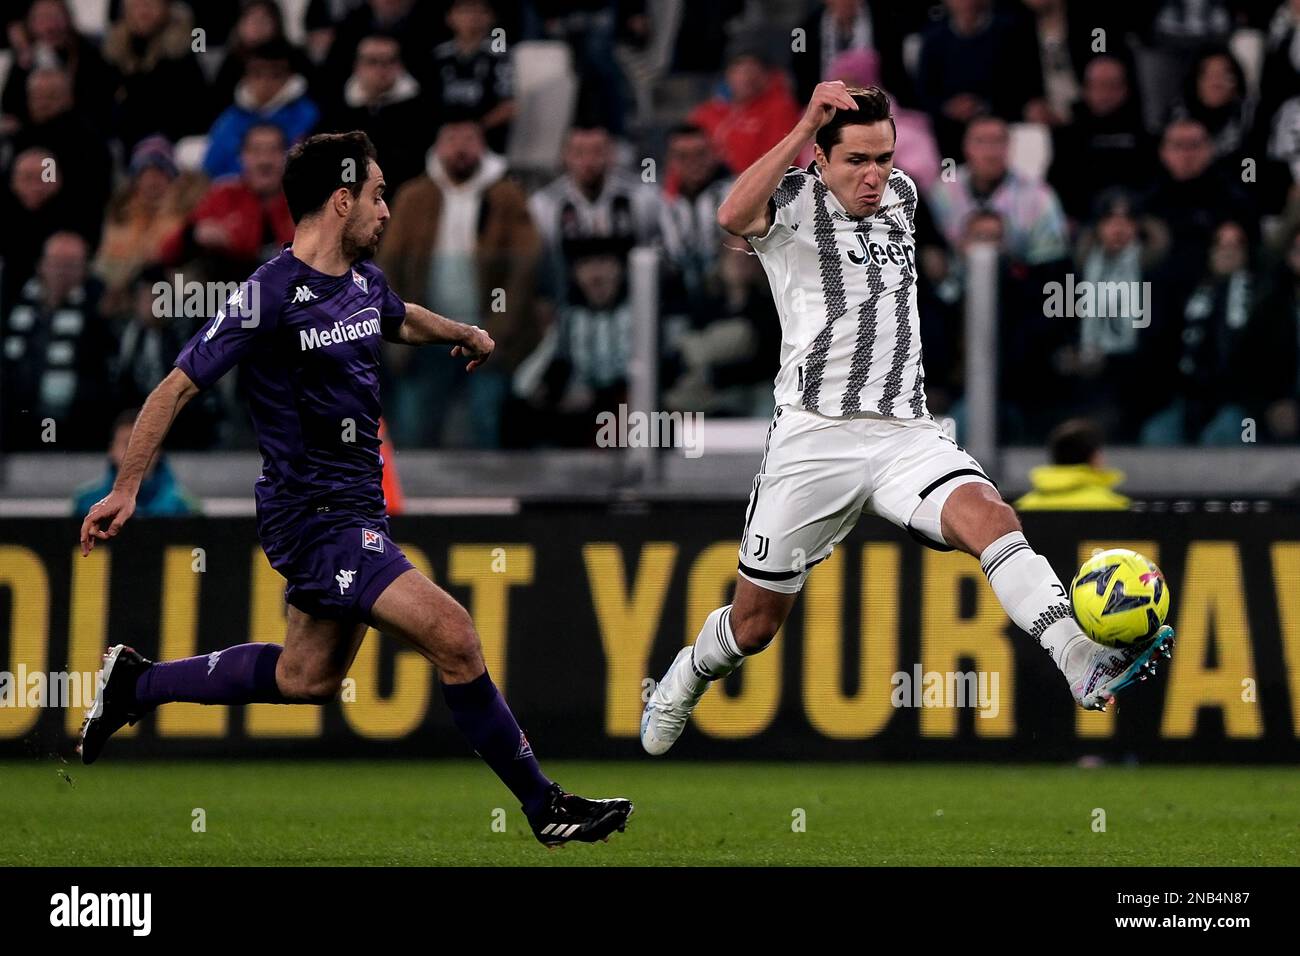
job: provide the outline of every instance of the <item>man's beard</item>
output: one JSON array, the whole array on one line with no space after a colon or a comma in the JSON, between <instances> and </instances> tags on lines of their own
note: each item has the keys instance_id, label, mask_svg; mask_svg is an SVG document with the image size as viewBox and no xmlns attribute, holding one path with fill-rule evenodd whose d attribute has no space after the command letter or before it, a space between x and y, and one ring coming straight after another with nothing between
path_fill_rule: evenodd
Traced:
<instances>
[{"instance_id":1,"label":"man's beard","mask_svg":"<svg viewBox=\"0 0 1300 956\"><path fill-rule=\"evenodd\" d=\"M376 254L378 243L378 238L371 239L367 236L354 234L351 230L345 229L341 239L341 250L345 260L353 263L372 258Z\"/></svg>"}]
</instances>

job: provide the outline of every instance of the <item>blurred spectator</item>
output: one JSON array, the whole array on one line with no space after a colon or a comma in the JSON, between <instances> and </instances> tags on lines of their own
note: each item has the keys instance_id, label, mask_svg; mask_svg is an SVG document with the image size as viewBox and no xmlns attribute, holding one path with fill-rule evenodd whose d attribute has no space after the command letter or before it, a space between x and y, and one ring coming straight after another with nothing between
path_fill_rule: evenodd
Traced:
<instances>
[{"instance_id":1,"label":"blurred spectator","mask_svg":"<svg viewBox=\"0 0 1300 956\"><path fill-rule=\"evenodd\" d=\"M12 150L20 152L32 147L45 147L56 156L56 175L62 178L67 200L84 210L87 221L101 217L110 192L113 167L107 144L99 129L74 110L72 80L64 70L50 67L34 69L28 76L28 122L12 139Z\"/></svg>"},{"instance_id":2,"label":"blurred spectator","mask_svg":"<svg viewBox=\"0 0 1300 956\"><path fill-rule=\"evenodd\" d=\"M293 240L294 226L282 188L286 143L283 131L273 124L255 124L246 131L240 154L240 176L224 178L213 184L179 229L163 244L162 257L166 264L185 265L185 270L211 281L243 281L260 264L278 251L282 244Z\"/></svg>"},{"instance_id":3,"label":"blurred spectator","mask_svg":"<svg viewBox=\"0 0 1300 956\"><path fill-rule=\"evenodd\" d=\"M188 196L194 189L178 181L178 172L174 163L171 144L160 135L142 139L132 152L128 180L109 206L100 245L94 263L94 272L105 284L104 311L112 316L128 305L125 298L128 287L141 270L162 260L164 243L184 222Z\"/></svg>"},{"instance_id":4,"label":"blurred spectator","mask_svg":"<svg viewBox=\"0 0 1300 956\"><path fill-rule=\"evenodd\" d=\"M489 35L494 23L493 9L487 0L453 0L446 19L454 38L434 48L432 69L430 73L431 101L445 112L470 114L481 123L489 149L500 154L505 154L510 124L515 114L511 65L503 46L497 46Z\"/></svg>"},{"instance_id":5,"label":"blurred spectator","mask_svg":"<svg viewBox=\"0 0 1300 956\"><path fill-rule=\"evenodd\" d=\"M1170 239L1161 221L1144 216L1131 196L1119 189L1105 192L1097 198L1092 226L1082 232L1075 257L1079 293L1090 294L1090 307L1077 313L1078 343L1057 353L1053 363L1060 391L1073 392L1076 405L1100 420L1107 431L1119 440L1132 441L1142 421L1164 397L1161 385L1152 381L1153 371L1173 346L1160 333L1177 325L1154 311L1163 298L1147 295L1147 283L1168 254Z\"/></svg>"},{"instance_id":6,"label":"blurred spectator","mask_svg":"<svg viewBox=\"0 0 1300 956\"><path fill-rule=\"evenodd\" d=\"M696 313L712 293L715 271L725 234L717 224L717 210L730 189L733 181L722 168L704 131L697 127L683 124L668 133L666 159L667 187L664 199L662 232L665 250L674 276L680 283L684 306L688 312Z\"/></svg>"},{"instance_id":7,"label":"blurred spectator","mask_svg":"<svg viewBox=\"0 0 1300 956\"><path fill-rule=\"evenodd\" d=\"M926 30L923 40L917 78L919 103L931 116L942 154L955 156L961 146L963 131L975 116L990 113L1010 122L1025 119L1031 103L1044 95L1038 49L1032 29L1024 19L994 9L992 0L945 0L946 17Z\"/></svg>"},{"instance_id":8,"label":"blurred spectator","mask_svg":"<svg viewBox=\"0 0 1300 956\"><path fill-rule=\"evenodd\" d=\"M108 358L113 350L111 336L98 310L99 284L87 276L87 244L84 238L72 232L58 232L45 240L36 272L24 285L3 319L4 358L3 389L4 448L11 450L40 448L51 443L60 450L85 450L101 443L109 412ZM45 422L53 420L52 439Z\"/></svg>"},{"instance_id":9,"label":"blurred spectator","mask_svg":"<svg viewBox=\"0 0 1300 956\"><path fill-rule=\"evenodd\" d=\"M172 471L165 454L159 453L148 467L136 493L134 514L138 517L183 516L202 513L200 505L182 486ZM135 408L122 412L113 423L111 440L108 450L108 465L105 475L95 482L78 489L73 497L73 515L84 516L95 503L109 494L123 462L139 409Z\"/></svg>"},{"instance_id":10,"label":"blurred spectator","mask_svg":"<svg viewBox=\"0 0 1300 956\"><path fill-rule=\"evenodd\" d=\"M1269 287L1248 327L1246 339L1242 346L1243 360L1250 385L1251 412L1259 418L1258 439L1285 442L1300 442L1300 226L1291 226L1282 248L1283 255L1270 279Z\"/></svg>"},{"instance_id":11,"label":"blurred spectator","mask_svg":"<svg viewBox=\"0 0 1300 956\"><path fill-rule=\"evenodd\" d=\"M1182 294L1199 278L1214 227L1223 220L1232 218L1245 224L1253 242L1258 233L1258 219L1250 196L1230 171L1213 167L1213 142L1203 124L1193 119L1173 120L1164 130L1159 149L1160 168L1155 184L1143 199L1143 207L1147 213L1165 221L1172 239L1169 280L1182 284Z\"/></svg>"},{"instance_id":12,"label":"blurred spectator","mask_svg":"<svg viewBox=\"0 0 1300 956\"><path fill-rule=\"evenodd\" d=\"M911 81L902 61L903 37L908 33L923 29L927 24L922 11L874 0L826 0L799 25L804 31L804 49L796 51L792 57L798 102L804 103L810 100L814 86L825 79L840 78L840 73L831 66L845 53L874 52L884 76L864 85L881 85L910 101L912 90Z\"/></svg>"},{"instance_id":13,"label":"blurred spectator","mask_svg":"<svg viewBox=\"0 0 1300 956\"><path fill-rule=\"evenodd\" d=\"M565 263L563 249L565 243L575 239L600 238L620 241L625 247L654 241L658 237L662 202L657 187L614 168L613 145L609 132L606 128L575 125L567 133L562 157L565 173L534 194L528 203L533 219L546 244L547 271L560 287L544 290L558 300L566 297L571 276Z\"/></svg>"},{"instance_id":14,"label":"blurred spectator","mask_svg":"<svg viewBox=\"0 0 1300 956\"><path fill-rule=\"evenodd\" d=\"M361 129L366 131L375 145L390 195L395 195L399 187L422 170L426 153L432 141L434 128L430 120L430 103L423 97L420 84L402 64L398 39L384 34L374 34L363 39L358 46L356 66L344 89L342 102L326 119L324 125L329 130L339 132Z\"/></svg>"},{"instance_id":15,"label":"blurred spectator","mask_svg":"<svg viewBox=\"0 0 1300 956\"><path fill-rule=\"evenodd\" d=\"M1158 0L1157 8L1145 32L1148 45L1143 52L1148 98L1148 119L1167 117L1180 100L1183 86L1196 55L1207 47L1227 45L1232 32L1234 17L1229 0Z\"/></svg>"},{"instance_id":16,"label":"blurred spectator","mask_svg":"<svg viewBox=\"0 0 1300 956\"><path fill-rule=\"evenodd\" d=\"M222 106L235 101L238 86L245 76L249 57L253 51L269 42L287 42L283 13L277 0L242 0L238 16L226 44L224 56L212 86L213 102ZM289 54L292 72L311 78L313 71L311 63L304 53L295 47L290 47Z\"/></svg>"},{"instance_id":17,"label":"blurred spectator","mask_svg":"<svg viewBox=\"0 0 1300 956\"><path fill-rule=\"evenodd\" d=\"M579 81L577 113L584 123L603 125L618 136L624 133L626 103L630 100L626 79L615 55L615 44L619 41L639 48L644 46L650 34L645 0L531 0L524 8L523 32L526 39L562 40L569 45L573 59L573 68Z\"/></svg>"},{"instance_id":18,"label":"blurred spectator","mask_svg":"<svg viewBox=\"0 0 1300 956\"><path fill-rule=\"evenodd\" d=\"M1259 103L1252 135L1248 145L1248 155L1263 157L1258 169L1262 211L1278 213L1289 199L1300 204L1300 0L1287 0L1278 8L1269 25L1265 59L1262 71Z\"/></svg>"},{"instance_id":19,"label":"blurred spectator","mask_svg":"<svg viewBox=\"0 0 1300 956\"><path fill-rule=\"evenodd\" d=\"M791 94L784 74L772 67L762 45L755 43L743 43L736 46L729 57L725 74L727 95L714 98L692 110L686 121L706 130L712 138L714 147L732 173L739 175L788 134L800 117L801 111Z\"/></svg>"},{"instance_id":20,"label":"blurred spectator","mask_svg":"<svg viewBox=\"0 0 1300 956\"><path fill-rule=\"evenodd\" d=\"M1075 104L1069 124L1053 130L1053 158L1047 179L1057 192L1068 215L1075 220L1087 218L1094 199L1102 188L1119 186L1135 190L1146 189L1155 175L1154 145L1145 130L1140 107L1135 97L1128 69L1123 60L1115 56L1103 55L1091 59L1085 68L1081 99Z\"/></svg>"},{"instance_id":21,"label":"blurred spectator","mask_svg":"<svg viewBox=\"0 0 1300 956\"><path fill-rule=\"evenodd\" d=\"M1027 119L1057 128L1068 122L1073 108L1080 95L1079 75L1081 71L1073 61L1082 52L1077 49L1080 38L1072 28L1071 18L1067 12L1076 5L1066 0L1022 0L1032 14L1042 74L1041 82L1044 95L1042 99L1031 102L1026 114Z\"/></svg>"},{"instance_id":22,"label":"blurred spectator","mask_svg":"<svg viewBox=\"0 0 1300 956\"><path fill-rule=\"evenodd\" d=\"M394 383L390 414L394 439L399 445L420 446L442 439L449 400L461 386L469 388L470 442L480 447L497 447L501 436L501 414L511 372L538 341L533 298L540 244L522 189L506 175L505 159L486 150L481 126L471 118L454 118L440 128L423 174L409 181L396 195L389 225L377 259L396 293L456 320L484 327L497 343L492 362L466 377L463 362L440 350L391 349L389 356Z\"/></svg>"},{"instance_id":23,"label":"blurred spectator","mask_svg":"<svg viewBox=\"0 0 1300 956\"><path fill-rule=\"evenodd\" d=\"M180 351L202 324L206 324L211 316L175 315L173 309L164 307L170 293L159 294L161 286L170 286L175 278L157 266L138 272L126 292L130 302L128 318L119 335L119 345L113 365L113 389L117 407L140 405L171 370ZM219 389L208 389L193 397L180 412L168 434L167 445L174 448L201 449L212 447L218 438L217 428L223 413Z\"/></svg>"},{"instance_id":24,"label":"blurred spectator","mask_svg":"<svg viewBox=\"0 0 1300 956\"><path fill-rule=\"evenodd\" d=\"M114 76L97 47L76 31L66 0L34 0L14 35L19 42L15 45L14 57L0 101L0 111L21 126L30 120L27 109L28 79L33 70L53 68L64 71L72 80L72 97L83 117L105 123L113 101Z\"/></svg>"},{"instance_id":25,"label":"blurred spectator","mask_svg":"<svg viewBox=\"0 0 1300 956\"><path fill-rule=\"evenodd\" d=\"M404 65L409 72L423 82L427 73L430 51L446 35L443 3L424 0L365 0L352 8L333 24L329 49L322 71L331 96L342 89L355 64L357 48L362 38L383 32L400 38Z\"/></svg>"},{"instance_id":26,"label":"blurred spectator","mask_svg":"<svg viewBox=\"0 0 1300 956\"><path fill-rule=\"evenodd\" d=\"M68 201L63 189L64 181L57 173L57 163L53 153L41 147L34 147L19 153L10 167L7 187L0 196L0 219L5 225L0 231L0 257L3 261L3 284L0 288L0 307L9 307L16 293L34 272L43 243L54 233L66 230L76 231L89 241L96 234L99 211L80 207Z\"/></svg>"},{"instance_id":27,"label":"blurred spectator","mask_svg":"<svg viewBox=\"0 0 1300 956\"><path fill-rule=\"evenodd\" d=\"M1123 471L1105 467L1102 430L1088 419L1072 419L1061 423L1050 434L1048 444L1050 464L1033 468L1030 472L1032 490L1014 503L1017 510L1127 510L1131 500L1114 490L1124 479Z\"/></svg>"},{"instance_id":28,"label":"blurred spectator","mask_svg":"<svg viewBox=\"0 0 1300 956\"><path fill-rule=\"evenodd\" d=\"M1212 138L1215 160L1234 158L1241 152L1251 125L1254 104L1247 96L1245 76L1239 63L1226 48L1211 48L1201 53L1195 60L1188 74L1182 101L1173 113L1176 118L1190 118L1200 122Z\"/></svg>"},{"instance_id":29,"label":"blurred spectator","mask_svg":"<svg viewBox=\"0 0 1300 956\"><path fill-rule=\"evenodd\" d=\"M894 155L894 165L907 173L922 190L928 189L940 176L941 160L929 117L924 112L900 107L892 94L886 91L891 104L896 130L896 147ZM833 61L825 78L843 80L847 85L865 88L880 85L880 55L870 50L858 50L843 53Z\"/></svg>"},{"instance_id":30,"label":"blurred spectator","mask_svg":"<svg viewBox=\"0 0 1300 956\"><path fill-rule=\"evenodd\" d=\"M627 293L625 255L605 241L573 240L569 250L575 280L575 296L560 308L554 332L543 345L539 355L530 357L529 364L540 364L540 380L531 388L523 384L532 407L528 429L535 444L557 444L563 447L591 447L594 443L597 413L617 410L618 404L627 402L627 379L632 337L632 315Z\"/></svg>"},{"instance_id":31,"label":"blurred spectator","mask_svg":"<svg viewBox=\"0 0 1300 956\"><path fill-rule=\"evenodd\" d=\"M105 59L117 74L117 104L113 129L128 150L148 134L161 133L173 142L186 135L202 133L210 121L211 107L205 78L191 47L193 18L187 5L167 0L122 0L122 18L111 26L102 46Z\"/></svg>"},{"instance_id":32,"label":"blurred spectator","mask_svg":"<svg viewBox=\"0 0 1300 956\"><path fill-rule=\"evenodd\" d=\"M966 357L963 346L965 301L969 286L968 257L977 244L987 244L997 248L998 368L1015 374L1001 374L998 384L1000 434L1009 441L1038 440L1059 417L1060 379L1051 366L1051 359L1065 344L1068 327L1057 317L1048 315L1044 303L1047 281L1058 280L1059 264L1050 262L1031 268L1008 252L1009 231L1004 217L994 209L978 207L969 214L943 276L931 276L938 280L932 295L938 307L927 307L924 295L919 302L925 351L927 397L932 410L956 419L959 433L964 431L967 413L964 386Z\"/></svg>"},{"instance_id":33,"label":"blurred spectator","mask_svg":"<svg viewBox=\"0 0 1300 956\"><path fill-rule=\"evenodd\" d=\"M1143 445L1178 445L1190 442L1205 445L1232 445L1241 442L1241 421L1247 411L1242 404L1249 382L1240 377L1245 370L1241 354L1241 345L1256 297L1249 235L1238 222L1226 221L1216 228L1205 275L1182 307L1180 342L1170 342L1146 367L1152 372L1150 383L1162 397L1173 398L1169 405L1146 422L1140 434ZM1164 374L1153 366L1157 363L1169 366L1172 374Z\"/></svg>"},{"instance_id":34,"label":"blurred spectator","mask_svg":"<svg viewBox=\"0 0 1300 956\"><path fill-rule=\"evenodd\" d=\"M291 48L286 42L272 40L248 52L245 62L245 74L235 90L235 101L218 116L209 133L208 147L203 164L205 172L212 178L238 173L240 150L246 132L255 125L271 124L280 128L287 144L291 146L311 132L320 118L319 108L307 94L307 79L291 69Z\"/></svg>"},{"instance_id":35,"label":"blurred spectator","mask_svg":"<svg viewBox=\"0 0 1300 956\"><path fill-rule=\"evenodd\" d=\"M772 409L771 381L779 363L780 325L765 274L757 259L736 246L724 248L717 263L717 290L710 298L708 309L697 313L692 327L665 344L668 354L663 371L665 407L671 410L704 412L711 415L770 416Z\"/></svg>"},{"instance_id":36,"label":"blurred spectator","mask_svg":"<svg viewBox=\"0 0 1300 956\"><path fill-rule=\"evenodd\" d=\"M956 246L969 215L976 207L990 207L1000 214L1006 225L1006 249L1013 259L1035 266L1066 258L1068 253L1066 220L1055 192L1044 182L1024 178L1009 168L1009 135L1007 124L1000 118L987 116L974 119L967 128L963 143L964 163L957 168L954 182L939 181L932 186L927 197L939 228L951 245Z\"/></svg>"}]
</instances>

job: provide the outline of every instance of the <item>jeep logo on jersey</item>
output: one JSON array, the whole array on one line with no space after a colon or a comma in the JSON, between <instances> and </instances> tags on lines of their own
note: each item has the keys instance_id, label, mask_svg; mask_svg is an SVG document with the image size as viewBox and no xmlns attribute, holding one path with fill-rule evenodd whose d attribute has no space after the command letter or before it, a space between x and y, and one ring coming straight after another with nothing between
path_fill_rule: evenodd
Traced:
<instances>
[{"instance_id":1,"label":"jeep logo on jersey","mask_svg":"<svg viewBox=\"0 0 1300 956\"><path fill-rule=\"evenodd\" d=\"M883 244L874 241L868 242L862 233L854 233L861 252L851 249L847 254L850 261L859 266L865 264L869 258L874 266L882 266L887 262L905 269L910 272L914 270L914 247L891 241Z\"/></svg>"},{"instance_id":2,"label":"jeep logo on jersey","mask_svg":"<svg viewBox=\"0 0 1300 956\"><path fill-rule=\"evenodd\" d=\"M334 324L325 330L314 328L300 330L300 350L305 351L342 342L355 340L380 333L381 325L378 310L372 307L367 307ZM374 313L374 317L354 322L349 320L368 312Z\"/></svg>"}]
</instances>

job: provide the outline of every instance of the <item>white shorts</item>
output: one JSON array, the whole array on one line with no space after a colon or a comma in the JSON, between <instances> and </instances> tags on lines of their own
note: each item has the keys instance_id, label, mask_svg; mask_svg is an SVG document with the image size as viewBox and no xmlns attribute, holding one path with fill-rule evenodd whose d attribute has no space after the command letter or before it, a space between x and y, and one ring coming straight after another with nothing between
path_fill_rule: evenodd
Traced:
<instances>
[{"instance_id":1,"label":"white shorts","mask_svg":"<svg viewBox=\"0 0 1300 956\"><path fill-rule=\"evenodd\" d=\"M739 574L760 587L785 593L800 591L810 568L830 555L834 547L850 533L864 510L887 519L931 547L951 551L940 530L939 518L944 501L956 487L976 480L996 487L976 461L930 418L905 420L876 417L831 418L790 405L778 406L768 436L763 462L753 483L739 555Z\"/></svg>"}]
</instances>

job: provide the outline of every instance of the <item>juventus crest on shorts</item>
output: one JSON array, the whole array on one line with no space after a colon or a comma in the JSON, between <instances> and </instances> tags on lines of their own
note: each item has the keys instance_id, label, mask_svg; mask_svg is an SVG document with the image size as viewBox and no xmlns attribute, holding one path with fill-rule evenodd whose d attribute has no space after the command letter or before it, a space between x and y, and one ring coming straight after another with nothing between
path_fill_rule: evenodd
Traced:
<instances>
[{"instance_id":1,"label":"juventus crest on shorts","mask_svg":"<svg viewBox=\"0 0 1300 956\"><path fill-rule=\"evenodd\" d=\"M914 221L918 193L914 182L903 171L894 168L886 184L878 212L867 218L848 215L811 165L806 169L790 167L770 201L772 225L765 235L749 239L767 274L780 317L783 336L781 366L775 384L775 401L837 417L865 412L902 419L927 417L916 292Z\"/></svg>"}]
</instances>

